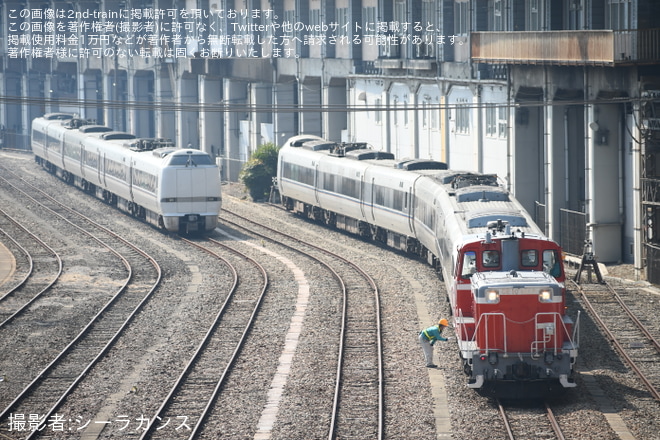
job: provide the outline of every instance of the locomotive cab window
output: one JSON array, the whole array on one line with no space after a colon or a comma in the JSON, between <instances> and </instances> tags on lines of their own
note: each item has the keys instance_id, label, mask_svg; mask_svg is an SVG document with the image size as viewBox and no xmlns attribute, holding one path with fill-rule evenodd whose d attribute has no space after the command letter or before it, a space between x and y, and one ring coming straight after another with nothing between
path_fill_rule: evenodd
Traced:
<instances>
[{"instance_id":1,"label":"locomotive cab window","mask_svg":"<svg viewBox=\"0 0 660 440\"><path fill-rule=\"evenodd\" d=\"M521 257L521 266L526 267L536 267L538 264L538 251L534 249L530 249L528 250L523 250Z\"/></svg>"},{"instance_id":2,"label":"locomotive cab window","mask_svg":"<svg viewBox=\"0 0 660 440\"><path fill-rule=\"evenodd\" d=\"M500 256L498 251L492 250L487 250L482 253L482 263L483 267L488 268L494 268L499 267L500 261Z\"/></svg>"},{"instance_id":3,"label":"locomotive cab window","mask_svg":"<svg viewBox=\"0 0 660 440\"><path fill-rule=\"evenodd\" d=\"M477 271L476 266L476 253L473 251L468 251L464 253L462 268L462 272L461 274L462 278L468 278L472 276Z\"/></svg>"},{"instance_id":4,"label":"locomotive cab window","mask_svg":"<svg viewBox=\"0 0 660 440\"><path fill-rule=\"evenodd\" d=\"M561 275L560 259L556 250L543 250L543 270L547 273L554 277L557 277Z\"/></svg>"}]
</instances>

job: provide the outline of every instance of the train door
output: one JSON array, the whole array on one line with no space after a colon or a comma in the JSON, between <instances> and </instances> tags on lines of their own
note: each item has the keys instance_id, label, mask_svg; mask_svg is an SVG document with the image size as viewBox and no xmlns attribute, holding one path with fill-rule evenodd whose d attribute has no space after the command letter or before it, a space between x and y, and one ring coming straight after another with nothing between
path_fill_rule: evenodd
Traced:
<instances>
[{"instance_id":1,"label":"train door","mask_svg":"<svg viewBox=\"0 0 660 440\"><path fill-rule=\"evenodd\" d=\"M85 151L84 144L83 142L79 142L80 154L79 160L80 172L80 176L84 179L86 179L86 176L84 163Z\"/></svg>"},{"instance_id":2,"label":"train door","mask_svg":"<svg viewBox=\"0 0 660 440\"><path fill-rule=\"evenodd\" d=\"M321 183L318 166L318 162L317 162L315 163L314 164L314 196L316 204L316 206L320 206L319 195L319 187Z\"/></svg>"},{"instance_id":3,"label":"train door","mask_svg":"<svg viewBox=\"0 0 660 440\"><path fill-rule=\"evenodd\" d=\"M360 208L362 211L362 218L367 218L367 215L365 211L367 202L367 182L365 179L367 173L363 173L360 179ZM371 193L370 195L371 203L369 206L369 212L371 215L371 221L374 222L376 221L376 214L374 211L374 193L376 186L374 178L372 176L371 181Z\"/></svg>"},{"instance_id":4,"label":"train door","mask_svg":"<svg viewBox=\"0 0 660 440\"><path fill-rule=\"evenodd\" d=\"M132 159L129 162L129 168L128 172L127 181L129 189L130 201L134 203L135 196L134 198L133 185L133 171L135 163Z\"/></svg>"},{"instance_id":5,"label":"train door","mask_svg":"<svg viewBox=\"0 0 660 440\"><path fill-rule=\"evenodd\" d=\"M409 228L413 236L417 236L415 229L413 210L414 197L413 196L413 186L411 186L405 194L404 205L404 209L406 210L406 214L408 218Z\"/></svg>"},{"instance_id":6,"label":"train door","mask_svg":"<svg viewBox=\"0 0 660 440\"><path fill-rule=\"evenodd\" d=\"M98 154L99 161L98 166L98 171L99 181L102 185L103 187L107 188L106 176L105 169L105 162L106 158L104 153L102 157L101 155L100 151L96 154Z\"/></svg>"},{"instance_id":7,"label":"train door","mask_svg":"<svg viewBox=\"0 0 660 440\"><path fill-rule=\"evenodd\" d=\"M48 131L48 126L46 125L43 130L43 139L42 143L43 159L47 161L49 160L48 155L48 143L49 139L48 135L49 129Z\"/></svg>"},{"instance_id":8,"label":"train door","mask_svg":"<svg viewBox=\"0 0 660 440\"><path fill-rule=\"evenodd\" d=\"M61 169L67 171L68 171L66 164L65 155L66 157L66 145L67 133L62 134L61 147Z\"/></svg>"}]
</instances>

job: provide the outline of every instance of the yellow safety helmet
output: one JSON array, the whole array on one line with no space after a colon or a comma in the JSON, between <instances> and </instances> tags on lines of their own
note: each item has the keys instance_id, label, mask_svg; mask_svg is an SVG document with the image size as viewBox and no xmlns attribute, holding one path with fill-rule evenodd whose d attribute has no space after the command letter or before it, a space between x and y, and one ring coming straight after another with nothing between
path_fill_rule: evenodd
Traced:
<instances>
[{"instance_id":1,"label":"yellow safety helmet","mask_svg":"<svg viewBox=\"0 0 660 440\"><path fill-rule=\"evenodd\" d=\"M443 318L443 319L440 320L438 324L440 326L448 327L449 323L448 324L448 320Z\"/></svg>"}]
</instances>

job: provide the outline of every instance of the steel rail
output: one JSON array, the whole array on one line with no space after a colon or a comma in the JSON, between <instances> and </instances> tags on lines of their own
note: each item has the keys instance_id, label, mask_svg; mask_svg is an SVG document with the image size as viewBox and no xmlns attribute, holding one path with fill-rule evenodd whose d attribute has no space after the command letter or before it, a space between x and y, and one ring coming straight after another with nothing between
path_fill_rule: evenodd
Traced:
<instances>
[{"instance_id":1,"label":"steel rail","mask_svg":"<svg viewBox=\"0 0 660 440\"><path fill-rule=\"evenodd\" d=\"M197 363L220 323L230 304L239 285L239 275L234 265L224 257L202 245L182 237L179 238L183 241L207 253L222 261L232 273L233 281L228 294L207 331L188 361L155 414L150 420L155 421L163 416ZM221 388L225 381L246 339L269 285L269 278L263 266L250 257L235 250L215 240L208 240L246 259L256 266L263 276L263 285L252 312L247 322L240 338L221 375L218 379L211 395L207 400L206 404L189 436L190 439L196 438L213 404L216 400ZM150 424L140 437L141 440L152 436L156 426L155 422Z\"/></svg>"},{"instance_id":2,"label":"steel rail","mask_svg":"<svg viewBox=\"0 0 660 440\"><path fill-rule=\"evenodd\" d=\"M57 272L53 279L49 282L35 295L10 315L4 321L0 322L0 329L6 325L22 312L28 308L32 304L41 297L41 295L53 286L61 276L63 271L63 263L58 253L49 246L7 213L0 209L0 213L25 232L39 244L54 256L57 262L58 268ZM34 262L31 254L11 236L7 235L5 231L0 229L2 232L24 252L29 260L29 269L24 279L6 293L0 297L0 301L4 300L12 294L27 284L28 280L34 269Z\"/></svg>"},{"instance_id":3,"label":"steel rail","mask_svg":"<svg viewBox=\"0 0 660 440\"><path fill-rule=\"evenodd\" d=\"M506 411L503 405L500 400L501 399L496 399L496 403L498 407L499 412L505 426L505 429L507 433L509 440L515 440L515 437L513 433L512 428L507 415L506 416Z\"/></svg>"},{"instance_id":4,"label":"steel rail","mask_svg":"<svg viewBox=\"0 0 660 440\"><path fill-rule=\"evenodd\" d=\"M356 264L338 254L329 251L323 248L304 241L298 238L261 224L233 212L225 211L248 223L257 225L262 228L319 251L342 261L358 272L367 280L374 292L375 302L376 328L375 332L377 348L378 366L378 417L377 438L381 440L384 435L384 386L382 332L380 305L380 294L377 285L371 276ZM333 440L336 436L336 424L340 399L340 390L341 384L340 379L343 369L342 363L346 330L346 320L347 296L345 285L343 291L343 301L342 324L340 339L340 349L338 355L337 377L328 439ZM242 229L246 228L223 217L223 223L229 223ZM253 231L256 234L270 241L276 241L270 237ZM317 260L318 259L298 249L294 250ZM331 268L339 281L343 285L339 275ZM290 246L279 243L284 246L294 249Z\"/></svg>"},{"instance_id":5,"label":"steel rail","mask_svg":"<svg viewBox=\"0 0 660 440\"><path fill-rule=\"evenodd\" d=\"M623 346L605 324L601 317L597 312L588 298L584 289L578 284L571 281L577 288L580 292L587 308L591 311L592 315L595 320L624 359L628 364L632 370L636 373L651 395L656 401L660 402L660 393L656 387L650 382L634 361L627 353Z\"/></svg>"},{"instance_id":6,"label":"steel rail","mask_svg":"<svg viewBox=\"0 0 660 440\"><path fill-rule=\"evenodd\" d=\"M612 286L608 283L606 285L617 301L626 313L631 319L638 327L643 333L655 348L658 353L660 353L660 344L657 339L653 336L643 323L637 318L630 308L626 305L624 301L621 297Z\"/></svg>"},{"instance_id":7,"label":"steel rail","mask_svg":"<svg viewBox=\"0 0 660 440\"><path fill-rule=\"evenodd\" d=\"M109 235L149 261L156 271L155 279L146 295L142 299L133 309L131 313L124 321L92 360L84 367L79 375L73 379L69 386L51 408L42 414L42 421L38 428L30 433L26 438L30 439L37 435L45 425L52 414L56 412L66 398L77 386L91 369L109 350L160 284L162 277L162 271L156 260L142 250L112 231L79 212L63 204L48 194L28 183L11 171L7 170L9 173L13 174L26 185L38 192L46 199ZM77 343L81 341L120 298L127 288L133 277L133 270L127 259L101 239L65 217L10 183L13 186L36 204L41 206L103 246L118 257L127 270L128 275L124 282L109 301L102 308L74 338L37 376L0 414L0 420L6 418L11 411L36 388L65 356L72 352Z\"/></svg>"},{"instance_id":8,"label":"steel rail","mask_svg":"<svg viewBox=\"0 0 660 440\"><path fill-rule=\"evenodd\" d=\"M544 404L547 414L547 416L558 439L561 440L565 440L565 437L557 420L548 402L544 400Z\"/></svg>"}]
</instances>

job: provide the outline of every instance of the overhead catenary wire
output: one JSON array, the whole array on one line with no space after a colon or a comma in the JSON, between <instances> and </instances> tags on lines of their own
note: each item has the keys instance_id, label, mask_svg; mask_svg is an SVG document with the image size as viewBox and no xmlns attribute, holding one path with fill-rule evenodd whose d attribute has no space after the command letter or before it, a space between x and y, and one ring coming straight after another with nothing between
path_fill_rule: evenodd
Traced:
<instances>
[{"instance_id":1,"label":"overhead catenary wire","mask_svg":"<svg viewBox=\"0 0 660 440\"><path fill-rule=\"evenodd\" d=\"M276 113L299 112L363 112L367 111L394 112L413 111L418 109L414 107L405 108L392 106L326 104L322 105L280 105L240 103L221 101L212 103L161 101L128 100L124 101L116 100L96 100L60 98L15 96L0 96L0 102L7 104L44 106L45 105L84 107L122 108L122 109L187 112L259 112ZM424 110L482 109L487 108L502 108L506 107L523 108L580 105L605 105L655 102L660 103L660 98L632 97L585 100L568 100L509 102L450 103L434 105L425 105Z\"/></svg>"}]
</instances>

